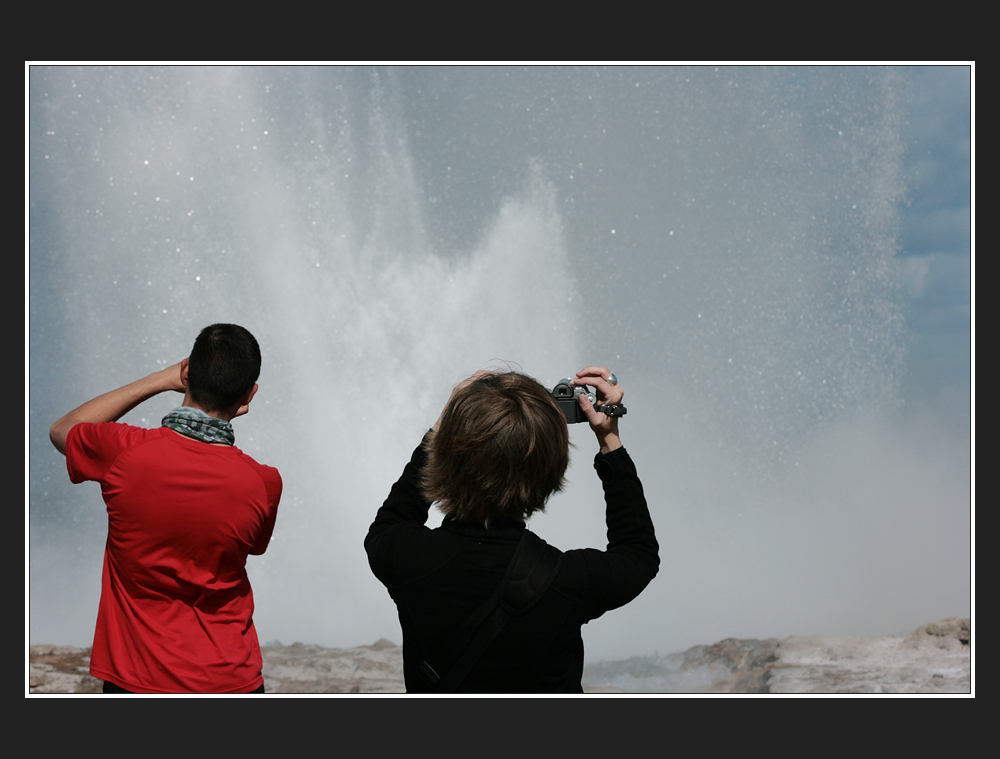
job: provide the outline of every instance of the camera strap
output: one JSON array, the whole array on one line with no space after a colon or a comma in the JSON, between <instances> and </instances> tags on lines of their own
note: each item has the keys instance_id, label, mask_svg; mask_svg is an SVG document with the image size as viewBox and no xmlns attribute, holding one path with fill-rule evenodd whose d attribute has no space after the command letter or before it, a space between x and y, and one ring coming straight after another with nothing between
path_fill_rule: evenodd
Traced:
<instances>
[{"instance_id":1,"label":"camera strap","mask_svg":"<svg viewBox=\"0 0 1000 759\"><path fill-rule=\"evenodd\" d=\"M562 553L526 529L520 540L499 587L487 601L474 611L439 650L446 652L463 651L459 657L442 678L425 659L417 669L433 688L433 692L444 693L455 692L492 642L511 619L529 612L539 601L552 583L562 563Z\"/></svg>"}]
</instances>

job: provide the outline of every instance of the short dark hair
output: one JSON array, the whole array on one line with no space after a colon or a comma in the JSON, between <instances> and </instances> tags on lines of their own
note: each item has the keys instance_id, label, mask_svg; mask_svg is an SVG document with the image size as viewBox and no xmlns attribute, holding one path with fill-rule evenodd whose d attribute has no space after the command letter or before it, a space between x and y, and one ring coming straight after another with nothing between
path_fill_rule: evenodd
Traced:
<instances>
[{"instance_id":1,"label":"short dark hair","mask_svg":"<svg viewBox=\"0 0 1000 759\"><path fill-rule=\"evenodd\" d=\"M202 330L195 342L189 358L188 389L192 399L208 412L229 409L251 389L259 377L261 362L261 355L258 343L249 331L237 324L212 324Z\"/></svg>"},{"instance_id":2,"label":"short dark hair","mask_svg":"<svg viewBox=\"0 0 1000 759\"><path fill-rule=\"evenodd\" d=\"M562 489L569 458L569 439L566 419L549 392L533 378L516 372L489 374L472 382L453 397L446 408L437 431L429 435L427 444L428 462L423 472L422 491L429 500L439 502L439 508L450 517L487 526L493 523L525 520L536 511L543 511L549 495Z\"/></svg>"}]
</instances>

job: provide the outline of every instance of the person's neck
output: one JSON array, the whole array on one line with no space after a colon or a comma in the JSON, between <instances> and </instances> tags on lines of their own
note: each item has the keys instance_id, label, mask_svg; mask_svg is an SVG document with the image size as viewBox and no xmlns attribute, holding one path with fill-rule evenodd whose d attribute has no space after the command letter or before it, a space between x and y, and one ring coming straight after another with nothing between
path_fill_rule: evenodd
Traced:
<instances>
[{"instance_id":1,"label":"person's neck","mask_svg":"<svg viewBox=\"0 0 1000 759\"><path fill-rule=\"evenodd\" d=\"M186 393L182 406L197 409L210 416L224 421L229 422L236 416L225 410L210 410L203 407L198 404L191 398L190 393Z\"/></svg>"}]
</instances>

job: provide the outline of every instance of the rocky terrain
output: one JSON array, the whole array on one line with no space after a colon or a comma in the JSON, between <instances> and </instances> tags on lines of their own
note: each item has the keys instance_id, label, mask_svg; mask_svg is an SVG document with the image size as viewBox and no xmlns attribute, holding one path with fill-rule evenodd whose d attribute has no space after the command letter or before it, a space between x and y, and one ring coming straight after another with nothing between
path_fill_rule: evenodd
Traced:
<instances>
[{"instance_id":1,"label":"rocky terrain","mask_svg":"<svg viewBox=\"0 0 1000 759\"><path fill-rule=\"evenodd\" d=\"M954 618L922 626L906 637L861 638L794 636L783 639L747 640L727 639L708 646L695 646L685 652L659 657L640 657L624 661L589 665L585 673L585 686L608 691L634 693L770 693L774 694L971 693L971 646L970 619Z\"/></svg>"},{"instance_id":2,"label":"rocky terrain","mask_svg":"<svg viewBox=\"0 0 1000 759\"><path fill-rule=\"evenodd\" d=\"M794 636L783 639L748 640L728 639L706 646L695 646L683 653L588 664L583 685L587 693L776 693L860 694L879 693L972 694L970 619L954 618L922 626L905 638L834 638ZM401 647L382 639L372 645L346 649L332 649L303 644L265 646L263 650L266 693L280 694L386 694L403 692ZM88 675L89 649L34 644L29 651L28 693L35 694L100 693L101 683Z\"/></svg>"}]
</instances>

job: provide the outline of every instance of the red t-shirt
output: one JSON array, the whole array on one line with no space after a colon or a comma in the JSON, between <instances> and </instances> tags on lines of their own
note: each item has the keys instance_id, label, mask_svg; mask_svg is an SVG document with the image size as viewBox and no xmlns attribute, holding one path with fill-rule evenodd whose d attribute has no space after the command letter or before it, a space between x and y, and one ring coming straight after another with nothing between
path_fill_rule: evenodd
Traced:
<instances>
[{"instance_id":1,"label":"red t-shirt","mask_svg":"<svg viewBox=\"0 0 1000 759\"><path fill-rule=\"evenodd\" d=\"M75 424L67 438L66 457L70 480L77 483L89 480L100 482L109 520L99 612L91 660L90 674L133 692L173 693L192 692L236 693L252 691L262 686L262 659L253 620L253 596L245 568L247 554L262 554L270 541L282 487L278 470L259 464L236 447L209 445L162 427L150 430L117 423Z\"/></svg>"}]
</instances>

